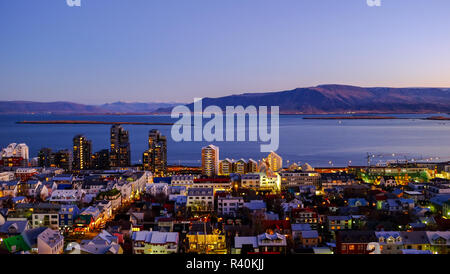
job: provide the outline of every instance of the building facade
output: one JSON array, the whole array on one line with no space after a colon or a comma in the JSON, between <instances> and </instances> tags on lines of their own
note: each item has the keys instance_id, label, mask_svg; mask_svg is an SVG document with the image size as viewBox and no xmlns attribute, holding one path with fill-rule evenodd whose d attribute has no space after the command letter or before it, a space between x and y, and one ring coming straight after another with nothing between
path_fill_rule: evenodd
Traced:
<instances>
[{"instance_id":1,"label":"building facade","mask_svg":"<svg viewBox=\"0 0 450 274\"><path fill-rule=\"evenodd\" d=\"M162 177L166 175L167 169L167 141L166 137L161 134L158 130L154 129L149 132L148 143L149 148L143 154L143 169L151 171L155 177Z\"/></svg>"}]
</instances>

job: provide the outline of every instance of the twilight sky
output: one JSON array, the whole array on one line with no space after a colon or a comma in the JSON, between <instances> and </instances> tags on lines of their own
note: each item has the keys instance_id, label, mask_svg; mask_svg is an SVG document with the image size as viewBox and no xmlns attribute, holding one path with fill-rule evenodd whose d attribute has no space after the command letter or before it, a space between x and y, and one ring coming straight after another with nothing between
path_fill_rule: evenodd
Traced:
<instances>
[{"instance_id":1,"label":"twilight sky","mask_svg":"<svg viewBox=\"0 0 450 274\"><path fill-rule=\"evenodd\" d=\"M65 0L0 0L0 100L67 101L95 104L118 101L162 102L166 101L187 102L196 97L215 97L237 93L275 91L322 84L350 84L354 85L408 87L413 86L450 87L450 0L382 0L382 7L369 7L364 0L81 0L82 7L68 7Z\"/></svg>"}]
</instances>

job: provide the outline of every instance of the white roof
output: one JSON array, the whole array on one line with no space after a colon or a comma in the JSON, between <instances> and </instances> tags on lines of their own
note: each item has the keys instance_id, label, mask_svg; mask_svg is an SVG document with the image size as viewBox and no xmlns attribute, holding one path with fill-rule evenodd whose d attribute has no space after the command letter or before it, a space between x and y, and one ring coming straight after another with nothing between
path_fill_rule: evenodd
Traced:
<instances>
[{"instance_id":1,"label":"white roof","mask_svg":"<svg viewBox=\"0 0 450 274\"><path fill-rule=\"evenodd\" d=\"M278 233L272 234L264 233L257 236L258 240L258 245L261 246L286 246L286 238L285 236ZM282 241L277 241L280 240Z\"/></svg>"},{"instance_id":2,"label":"white roof","mask_svg":"<svg viewBox=\"0 0 450 274\"><path fill-rule=\"evenodd\" d=\"M133 233L132 237L133 241L141 241L152 244L159 244L174 243L178 243L178 233L176 232L169 232L149 231L136 231L138 232L133 232Z\"/></svg>"}]
</instances>

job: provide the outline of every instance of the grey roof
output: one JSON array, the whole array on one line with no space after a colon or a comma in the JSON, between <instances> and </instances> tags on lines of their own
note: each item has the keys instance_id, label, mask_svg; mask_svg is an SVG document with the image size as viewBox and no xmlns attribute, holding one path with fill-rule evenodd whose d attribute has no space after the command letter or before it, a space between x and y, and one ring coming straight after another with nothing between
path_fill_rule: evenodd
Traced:
<instances>
[{"instance_id":1,"label":"grey roof","mask_svg":"<svg viewBox=\"0 0 450 274\"><path fill-rule=\"evenodd\" d=\"M405 232L404 231L400 232L400 234L402 237L403 243L406 244L429 244L428 238L426 232L424 231L417 231Z\"/></svg>"},{"instance_id":2,"label":"grey roof","mask_svg":"<svg viewBox=\"0 0 450 274\"><path fill-rule=\"evenodd\" d=\"M53 230L49 228L46 228L45 230L38 235L38 239L40 239L46 242L46 244L50 246L51 247L53 247L62 241L63 241L63 236L57 231Z\"/></svg>"},{"instance_id":3,"label":"grey roof","mask_svg":"<svg viewBox=\"0 0 450 274\"><path fill-rule=\"evenodd\" d=\"M136 231L138 232L133 232L132 237L133 241L143 241L147 243L156 244L177 243L178 243L178 232L169 232L149 231Z\"/></svg>"},{"instance_id":4,"label":"grey roof","mask_svg":"<svg viewBox=\"0 0 450 274\"><path fill-rule=\"evenodd\" d=\"M257 236L241 237L238 236L234 238L234 244L235 248L242 248L243 245L251 245L254 247L252 248L257 248L258 246Z\"/></svg>"},{"instance_id":5,"label":"grey roof","mask_svg":"<svg viewBox=\"0 0 450 274\"><path fill-rule=\"evenodd\" d=\"M26 230L22 232L22 236L26 243L31 247L35 246L37 243L37 239L40 234L48 228L46 227L39 227L37 228Z\"/></svg>"},{"instance_id":6,"label":"grey roof","mask_svg":"<svg viewBox=\"0 0 450 274\"><path fill-rule=\"evenodd\" d=\"M213 196L213 188L190 188L188 191L188 196Z\"/></svg>"}]
</instances>

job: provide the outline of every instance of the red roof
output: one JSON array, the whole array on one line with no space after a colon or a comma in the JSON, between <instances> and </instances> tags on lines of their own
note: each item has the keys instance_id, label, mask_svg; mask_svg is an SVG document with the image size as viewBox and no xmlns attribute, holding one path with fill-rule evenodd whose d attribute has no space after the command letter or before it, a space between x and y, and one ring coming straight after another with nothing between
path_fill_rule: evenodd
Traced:
<instances>
[{"instance_id":1,"label":"red roof","mask_svg":"<svg viewBox=\"0 0 450 274\"><path fill-rule=\"evenodd\" d=\"M263 223L264 228L267 229L291 229L291 224L289 221L285 220L264 220Z\"/></svg>"}]
</instances>

